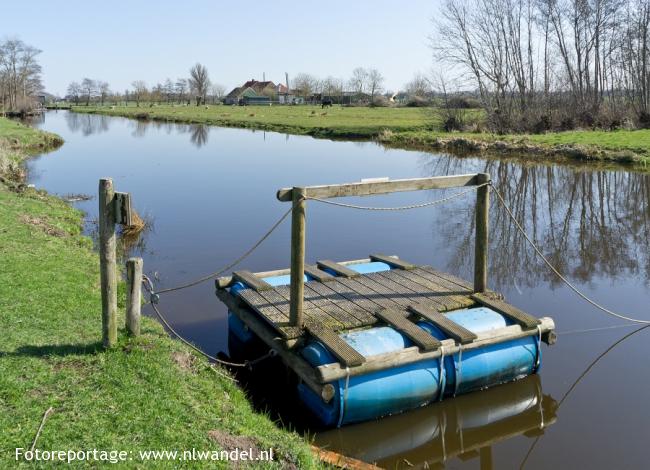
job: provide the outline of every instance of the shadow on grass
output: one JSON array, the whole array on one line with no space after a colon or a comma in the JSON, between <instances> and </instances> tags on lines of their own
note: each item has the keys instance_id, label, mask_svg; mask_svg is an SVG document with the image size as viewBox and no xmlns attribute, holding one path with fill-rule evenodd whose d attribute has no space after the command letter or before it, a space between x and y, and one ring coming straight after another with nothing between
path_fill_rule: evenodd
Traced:
<instances>
[{"instance_id":1,"label":"shadow on grass","mask_svg":"<svg viewBox=\"0 0 650 470\"><path fill-rule=\"evenodd\" d=\"M36 346L30 345L22 346L11 352L0 351L0 358L5 357L41 357L56 356L61 357L73 355L88 355L97 353L103 351L102 341L84 344L69 344L47 345Z\"/></svg>"}]
</instances>

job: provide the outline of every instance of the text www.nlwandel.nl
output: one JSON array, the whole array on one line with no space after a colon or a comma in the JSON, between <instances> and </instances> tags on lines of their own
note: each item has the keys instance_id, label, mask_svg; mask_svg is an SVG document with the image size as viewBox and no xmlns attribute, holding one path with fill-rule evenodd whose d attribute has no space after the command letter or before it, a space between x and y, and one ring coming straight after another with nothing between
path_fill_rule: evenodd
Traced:
<instances>
[{"instance_id":1,"label":"text www.nlwandel.nl","mask_svg":"<svg viewBox=\"0 0 650 470\"><path fill-rule=\"evenodd\" d=\"M30 450L16 447L15 454L16 461L73 463L78 462L96 462L115 463L131 461L274 461L274 450L270 448L266 450L249 449L215 450L201 450L193 448L189 450L151 450L129 451L91 449L87 450L44 450L40 449Z\"/></svg>"}]
</instances>

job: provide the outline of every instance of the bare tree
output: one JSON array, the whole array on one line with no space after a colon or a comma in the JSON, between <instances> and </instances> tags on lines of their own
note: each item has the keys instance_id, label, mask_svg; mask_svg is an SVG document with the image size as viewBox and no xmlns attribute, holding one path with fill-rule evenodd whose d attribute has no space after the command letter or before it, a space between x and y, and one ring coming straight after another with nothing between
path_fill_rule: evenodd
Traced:
<instances>
[{"instance_id":1,"label":"bare tree","mask_svg":"<svg viewBox=\"0 0 650 470\"><path fill-rule=\"evenodd\" d=\"M307 98L316 93L319 86L319 80L311 74L305 73L298 73L293 79L293 87L296 92Z\"/></svg>"},{"instance_id":2,"label":"bare tree","mask_svg":"<svg viewBox=\"0 0 650 470\"><path fill-rule=\"evenodd\" d=\"M176 81L175 85L175 89L177 96L179 104L180 103L184 102L185 98L185 93L187 92L188 88L188 84L186 79L182 78L181 78Z\"/></svg>"},{"instance_id":3,"label":"bare tree","mask_svg":"<svg viewBox=\"0 0 650 470\"><path fill-rule=\"evenodd\" d=\"M110 87L108 83L104 81L98 81L97 84L97 88L100 100L100 104L103 105L107 97L109 96L110 92Z\"/></svg>"},{"instance_id":4,"label":"bare tree","mask_svg":"<svg viewBox=\"0 0 650 470\"><path fill-rule=\"evenodd\" d=\"M404 87L404 89L409 96L414 97L421 98L425 98L431 93L432 89L430 81L426 76L418 72L413 77Z\"/></svg>"},{"instance_id":5,"label":"bare tree","mask_svg":"<svg viewBox=\"0 0 650 470\"><path fill-rule=\"evenodd\" d=\"M32 107L31 98L42 90L41 75L41 66L36 60L41 51L17 39L9 39L0 43L0 95L4 107L12 109Z\"/></svg>"},{"instance_id":6,"label":"bare tree","mask_svg":"<svg viewBox=\"0 0 650 470\"><path fill-rule=\"evenodd\" d=\"M196 97L196 104L198 107L201 103L205 103L210 82L207 68L199 63L198 63L190 69L190 75L189 84Z\"/></svg>"},{"instance_id":7,"label":"bare tree","mask_svg":"<svg viewBox=\"0 0 650 470\"><path fill-rule=\"evenodd\" d=\"M140 106L140 102L146 95L148 91L147 86L145 82L141 80L137 80L132 83L133 91L132 95L136 102L136 106L138 107Z\"/></svg>"},{"instance_id":8,"label":"bare tree","mask_svg":"<svg viewBox=\"0 0 650 470\"><path fill-rule=\"evenodd\" d=\"M376 68L372 68L367 71L367 76L368 86L370 94L371 99L371 103L375 103L375 96L383 90L384 77Z\"/></svg>"},{"instance_id":9,"label":"bare tree","mask_svg":"<svg viewBox=\"0 0 650 470\"><path fill-rule=\"evenodd\" d=\"M82 90L81 85L77 82L71 82L68 87L67 90L67 95L68 99L72 99L77 105L79 102L80 96L82 92Z\"/></svg>"},{"instance_id":10,"label":"bare tree","mask_svg":"<svg viewBox=\"0 0 650 470\"><path fill-rule=\"evenodd\" d=\"M88 78L84 78L81 83L82 94L85 98L86 106L88 106L92 98L96 95L97 89L97 85L95 80Z\"/></svg>"},{"instance_id":11,"label":"bare tree","mask_svg":"<svg viewBox=\"0 0 650 470\"><path fill-rule=\"evenodd\" d=\"M352 75L349 81L349 85L353 91L354 90L357 95L363 94L366 90L367 85L368 81L368 71L362 67L358 67L353 70Z\"/></svg>"},{"instance_id":12,"label":"bare tree","mask_svg":"<svg viewBox=\"0 0 650 470\"><path fill-rule=\"evenodd\" d=\"M225 95L226 90L224 86L220 84L215 84L211 85L210 90L212 98L212 103L215 104L220 101L222 101Z\"/></svg>"}]
</instances>

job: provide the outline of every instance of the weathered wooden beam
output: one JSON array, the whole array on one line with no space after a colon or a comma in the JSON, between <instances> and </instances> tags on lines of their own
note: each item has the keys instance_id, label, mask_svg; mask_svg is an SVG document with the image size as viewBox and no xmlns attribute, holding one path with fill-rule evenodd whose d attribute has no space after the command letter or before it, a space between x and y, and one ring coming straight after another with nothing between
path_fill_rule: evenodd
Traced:
<instances>
[{"instance_id":1,"label":"weathered wooden beam","mask_svg":"<svg viewBox=\"0 0 650 470\"><path fill-rule=\"evenodd\" d=\"M313 279L322 282L326 282L331 281L335 279L335 277L328 273L322 270L315 266L309 265L305 265L304 272Z\"/></svg>"},{"instance_id":2,"label":"weathered wooden beam","mask_svg":"<svg viewBox=\"0 0 650 470\"><path fill-rule=\"evenodd\" d=\"M131 197L130 193L119 192L115 192L115 222L122 225L129 226L133 225L133 214Z\"/></svg>"},{"instance_id":3,"label":"weathered wooden beam","mask_svg":"<svg viewBox=\"0 0 650 470\"><path fill-rule=\"evenodd\" d=\"M265 281L261 278L250 272L245 270L241 270L233 273L233 278L238 281L242 283L248 287L253 289L259 292L272 289L274 287Z\"/></svg>"},{"instance_id":4,"label":"weathered wooden beam","mask_svg":"<svg viewBox=\"0 0 650 470\"><path fill-rule=\"evenodd\" d=\"M262 278L277 276L288 275L290 274L290 268L281 269L261 272L256 272L254 273L257 277ZM216 279L215 284L216 288L223 289L229 287L234 283L234 279L230 276L224 276ZM348 266L350 265L367 263L373 261L369 258L365 258L364 259L360 259L345 261L341 261L337 263L340 265ZM308 272L306 267L305 272L306 274ZM396 257L395 255L390 257Z\"/></svg>"},{"instance_id":5,"label":"weathered wooden beam","mask_svg":"<svg viewBox=\"0 0 650 470\"><path fill-rule=\"evenodd\" d=\"M294 187L292 193L293 201L291 235L290 292L290 321L291 325L299 328L303 327L304 280L305 250L305 230L306 202L304 198L305 192L304 188Z\"/></svg>"},{"instance_id":6,"label":"weathered wooden beam","mask_svg":"<svg viewBox=\"0 0 650 470\"><path fill-rule=\"evenodd\" d=\"M326 383L350 376L356 376L440 357L441 348L432 351L420 352L417 345L395 352L366 357L366 362L360 365L347 370L338 363L326 364L316 368L319 382ZM459 345L452 339L441 340L445 356L458 353L460 349L466 351L521 338L537 335L538 329L524 329L519 324L493 330L491 330L477 335L477 339L466 345ZM548 317L544 317L539 320L543 339L553 331L555 327L553 320Z\"/></svg>"},{"instance_id":7,"label":"weathered wooden beam","mask_svg":"<svg viewBox=\"0 0 650 470\"><path fill-rule=\"evenodd\" d=\"M325 270L326 269L330 270L339 275L347 278L351 278L361 275L356 271L351 269L343 265L330 260L317 260L317 266L321 269Z\"/></svg>"},{"instance_id":8,"label":"weathered wooden beam","mask_svg":"<svg viewBox=\"0 0 650 470\"><path fill-rule=\"evenodd\" d=\"M246 306L242 300L237 297L232 295L224 289L216 289L216 296L227 306L229 310L240 318L250 329L255 334L266 344L276 352L284 361L299 377L305 384L319 396L321 396L324 400L333 396L331 386L321 384L317 380L315 369L298 354L290 349L289 343L295 345L296 342L285 342L277 333Z\"/></svg>"},{"instance_id":9,"label":"weathered wooden beam","mask_svg":"<svg viewBox=\"0 0 650 470\"><path fill-rule=\"evenodd\" d=\"M100 279L101 285L102 311L102 345L107 348L115 345L117 341L117 283L116 260L115 207L115 195L112 178L104 178L99 180L99 206L98 210L99 224Z\"/></svg>"},{"instance_id":10,"label":"weathered wooden beam","mask_svg":"<svg viewBox=\"0 0 650 470\"><path fill-rule=\"evenodd\" d=\"M371 254L370 259L375 262L382 262L394 268L405 270L410 270L416 268L417 266L395 257L379 254Z\"/></svg>"},{"instance_id":11,"label":"weathered wooden beam","mask_svg":"<svg viewBox=\"0 0 650 470\"><path fill-rule=\"evenodd\" d=\"M141 302L141 291L143 272L143 262L142 258L131 258L126 262L127 282L126 315L126 328L128 333L133 336L140 336Z\"/></svg>"},{"instance_id":12,"label":"weathered wooden beam","mask_svg":"<svg viewBox=\"0 0 650 470\"><path fill-rule=\"evenodd\" d=\"M336 468L352 470L381 470L381 467L358 460L351 457L348 457L330 450L320 448L312 444L311 446L312 454L321 461Z\"/></svg>"},{"instance_id":13,"label":"weathered wooden beam","mask_svg":"<svg viewBox=\"0 0 650 470\"><path fill-rule=\"evenodd\" d=\"M424 178L372 181L373 180L352 183L328 185L311 186L303 188L307 197L326 198L354 196L365 196L398 192L435 189L442 189L477 185L475 173L465 175L441 176ZM293 200L293 188L282 188L277 193L277 199L285 202Z\"/></svg>"},{"instance_id":14,"label":"weathered wooden beam","mask_svg":"<svg viewBox=\"0 0 650 470\"><path fill-rule=\"evenodd\" d=\"M489 186L483 186L477 189L476 214L475 260L474 287L474 292L485 292L487 289L488 248L488 231L489 209ZM483 173L477 175L476 184L483 184L489 182L490 178L489 174Z\"/></svg>"}]
</instances>

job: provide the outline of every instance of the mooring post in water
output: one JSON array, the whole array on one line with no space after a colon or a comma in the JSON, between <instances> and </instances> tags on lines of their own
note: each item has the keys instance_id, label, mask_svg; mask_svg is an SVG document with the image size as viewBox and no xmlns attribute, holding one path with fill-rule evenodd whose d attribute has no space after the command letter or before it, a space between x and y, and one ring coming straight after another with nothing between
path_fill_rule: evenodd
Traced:
<instances>
[{"instance_id":1,"label":"mooring post in water","mask_svg":"<svg viewBox=\"0 0 650 470\"><path fill-rule=\"evenodd\" d=\"M143 262L142 258L131 258L126 262L127 281L126 316L126 328L128 333L133 336L138 336L140 332L141 304L141 289L143 273Z\"/></svg>"},{"instance_id":2,"label":"mooring post in water","mask_svg":"<svg viewBox=\"0 0 650 470\"><path fill-rule=\"evenodd\" d=\"M99 180L99 235L100 269L102 308L102 340L104 347L113 347L117 340L117 324L116 320L117 306L117 276L116 267L115 196L112 178L104 178Z\"/></svg>"},{"instance_id":3,"label":"mooring post in water","mask_svg":"<svg viewBox=\"0 0 650 470\"><path fill-rule=\"evenodd\" d=\"M487 288L488 239L489 200L489 186L485 185L477 189L476 214L475 260L474 289L475 292L485 292ZM488 173L478 173L476 183L478 185L487 183L491 180Z\"/></svg>"},{"instance_id":4,"label":"mooring post in water","mask_svg":"<svg viewBox=\"0 0 650 470\"><path fill-rule=\"evenodd\" d=\"M302 187L294 187L292 193L292 208L291 247L290 294L290 324L299 328L303 326L304 272L305 244L305 221L306 203L305 198L306 190Z\"/></svg>"}]
</instances>

